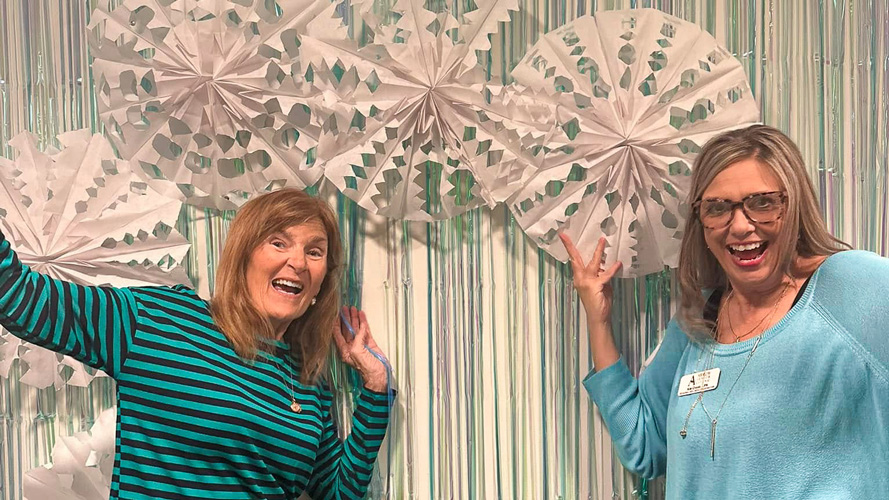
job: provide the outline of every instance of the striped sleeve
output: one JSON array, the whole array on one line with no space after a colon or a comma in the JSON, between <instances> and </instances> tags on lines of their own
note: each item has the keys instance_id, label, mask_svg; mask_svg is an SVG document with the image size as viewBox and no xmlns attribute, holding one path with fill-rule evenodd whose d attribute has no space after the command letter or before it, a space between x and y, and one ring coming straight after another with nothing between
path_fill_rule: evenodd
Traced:
<instances>
[{"instance_id":1,"label":"striped sleeve","mask_svg":"<svg viewBox=\"0 0 889 500\"><path fill-rule=\"evenodd\" d=\"M104 371L114 378L119 372L135 330L135 302L129 291L107 287L87 287L51 278L31 270L20 261L3 234L0 232L0 324L14 335L26 341L72 357L90 366Z\"/></svg>"},{"instance_id":2,"label":"striped sleeve","mask_svg":"<svg viewBox=\"0 0 889 500\"><path fill-rule=\"evenodd\" d=\"M306 491L313 500L364 499L370 481L374 463L384 438L390 417L389 399L386 393L378 393L363 389L358 398L353 417L352 432L344 442L340 441L330 410L332 406L332 399L323 415L325 424L314 469Z\"/></svg>"}]
</instances>

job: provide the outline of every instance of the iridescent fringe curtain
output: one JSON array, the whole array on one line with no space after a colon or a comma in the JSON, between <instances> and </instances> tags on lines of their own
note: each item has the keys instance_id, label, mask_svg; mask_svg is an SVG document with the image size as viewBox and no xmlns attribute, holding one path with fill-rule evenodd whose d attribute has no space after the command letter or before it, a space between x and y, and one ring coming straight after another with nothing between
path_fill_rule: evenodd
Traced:
<instances>
[{"instance_id":1,"label":"iridescent fringe curtain","mask_svg":"<svg viewBox=\"0 0 889 500\"><path fill-rule=\"evenodd\" d=\"M427 224L386 220L367 213L323 185L319 191L337 207L350 254L345 296L368 311L377 337L396 369L399 394L393 423L370 498L485 499L661 498L662 483L641 481L621 469L605 429L579 383L591 366L583 322L566 268L533 247L504 208L475 210L449 221ZM801 148L819 193L828 225L836 235L857 247L887 255L887 164L889 157L889 8L885 1L747 0L577 1L521 0L521 9L492 41L491 71L506 73L540 35L579 16L612 9L653 7L701 25L742 62L762 109L763 121L787 132ZM0 155L13 157L7 140L24 129L34 132L48 145L59 132L83 127L98 128L85 32L94 0L0 0ZM50 461L56 437L88 429L100 410L114 403L113 383L98 379L89 387L39 391L17 382L25 367L16 364L8 380L0 380L0 459L0 499L20 499L23 472ZM671 271L616 283L615 323L619 346L631 368L637 372L656 345L673 308L674 280ZM187 266L198 290L208 297L215 266L231 215L185 209L178 225L194 245ZM460 1L441 5L457 10L468 7Z\"/></svg>"}]
</instances>

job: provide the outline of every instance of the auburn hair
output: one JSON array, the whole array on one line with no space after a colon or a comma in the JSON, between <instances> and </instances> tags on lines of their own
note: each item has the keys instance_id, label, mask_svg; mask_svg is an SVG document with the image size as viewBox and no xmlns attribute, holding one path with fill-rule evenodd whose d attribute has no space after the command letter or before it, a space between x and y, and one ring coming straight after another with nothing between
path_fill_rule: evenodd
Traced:
<instances>
[{"instance_id":1,"label":"auburn hair","mask_svg":"<svg viewBox=\"0 0 889 500\"><path fill-rule=\"evenodd\" d=\"M254 360L258 350L267 346L263 339L272 338L275 333L269 320L263 316L252 302L247 286L246 271L253 252L271 236L294 226L315 221L322 225L327 235L327 271L314 304L303 315L292 322L284 335L284 340L290 343L292 355L301 362L300 382L305 384L314 383L327 367L327 361L340 304L340 288L343 256L342 242L336 217L327 203L296 188L286 188L253 198L240 208L231 224L222 254L216 270L214 295L210 307L215 324L228 339L237 353L246 360Z\"/></svg>"}]
</instances>

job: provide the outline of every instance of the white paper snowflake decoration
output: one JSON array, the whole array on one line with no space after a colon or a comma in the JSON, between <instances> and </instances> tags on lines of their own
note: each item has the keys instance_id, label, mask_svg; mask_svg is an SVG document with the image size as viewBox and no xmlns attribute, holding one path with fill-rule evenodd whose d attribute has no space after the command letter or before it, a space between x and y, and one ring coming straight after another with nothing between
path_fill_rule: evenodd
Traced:
<instances>
[{"instance_id":1,"label":"white paper snowflake decoration","mask_svg":"<svg viewBox=\"0 0 889 500\"><path fill-rule=\"evenodd\" d=\"M113 152L105 137L81 130L60 135L61 151L46 153L39 151L35 137L25 132L9 142L20 153L15 162L0 158L0 228L22 262L34 270L53 277L84 285L126 286L187 284L189 279L180 265L189 248L188 242L173 229L182 206L181 202L146 190L145 184L132 174L128 162L114 160ZM0 330L4 342L0 347L0 376L8 376L9 366L16 356L26 362L29 368L22 377L21 382L40 388L67 383L84 387L100 373L71 359L27 343L20 343L7 332Z\"/></svg>"},{"instance_id":2,"label":"white paper snowflake decoration","mask_svg":"<svg viewBox=\"0 0 889 500\"><path fill-rule=\"evenodd\" d=\"M100 115L109 137L122 157L132 161L134 170L152 183L152 187L170 196L177 196L195 205L220 209L234 209L253 195L286 186L304 187L314 183L322 176L315 163L315 149L319 128L310 104L316 95L298 55L303 26L328 3L314 0L291 0L283 3L270 0L126 0L112 11L105 7L96 8L90 28L90 41Z\"/></svg>"},{"instance_id":3,"label":"white paper snowflake decoration","mask_svg":"<svg viewBox=\"0 0 889 500\"><path fill-rule=\"evenodd\" d=\"M20 357L20 348L22 344L21 340L0 329L0 378L8 378L13 362Z\"/></svg>"},{"instance_id":4,"label":"white paper snowflake decoration","mask_svg":"<svg viewBox=\"0 0 889 500\"><path fill-rule=\"evenodd\" d=\"M336 112L325 120L319 147L319 161L324 163L324 173L343 193L368 210L390 217L429 221L448 218L482 204L494 205L518 190L540 159L533 157L542 134L538 127L548 108L540 106L507 106L502 88L479 63L477 53L490 50L489 37L517 6L516 0L477 0L477 9L457 18L446 12L437 14L425 9L423 0L399 0L391 11L397 20L387 25L374 18L364 3L356 7L373 31L373 41L362 47L353 41L337 16L319 16L302 38L302 54L315 70L315 84L326 91L325 103Z\"/></svg>"},{"instance_id":5,"label":"white paper snowflake decoration","mask_svg":"<svg viewBox=\"0 0 889 500\"><path fill-rule=\"evenodd\" d=\"M109 497L113 470L115 451L116 408L109 408L102 412L91 428L89 433L83 432L77 433L72 436L62 436L57 440L52 452L53 462L51 466L38 467L27 472L24 477L23 493L27 500L104 500Z\"/></svg>"},{"instance_id":6,"label":"white paper snowflake decoration","mask_svg":"<svg viewBox=\"0 0 889 500\"><path fill-rule=\"evenodd\" d=\"M594 17L582 17L543 36L511 73L517 82L550 95L548 101L557 106L555 135L547 142L548 151L541 168L508 203L527 235L559 260L567 260L567 254L556 235L564 230L589 259L600 236L607 236L608 246L606 265L620 259L623 277L637 276L676 266L685 218L689 211L686 199L693 159L707 140L724 131L757 123L760 115L741 64L700 27L652 9L601 12Z\"/></svg>"}]
</instances>

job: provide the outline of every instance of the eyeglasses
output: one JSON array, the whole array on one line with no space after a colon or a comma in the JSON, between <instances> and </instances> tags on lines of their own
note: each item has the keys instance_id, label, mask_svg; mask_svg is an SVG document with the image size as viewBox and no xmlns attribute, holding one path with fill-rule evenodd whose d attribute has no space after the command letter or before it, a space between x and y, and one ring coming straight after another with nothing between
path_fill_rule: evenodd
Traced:
<instances>
[{"instance_id":1,"label":"eyeglasses","mask_svg":"<svg viewBox=\"0 0 889 500\"><path fill-rule=\"evenodd\" d=\"M693 205L703 226L709 229L720 229L729 226L736 208L741 208L743 213L751 222L761 224L774 222L783 216L787 197L784 191L775 191L771 192L754 193L737 202L714 198L697 200Z\"/></svg>"}]
</instances>

